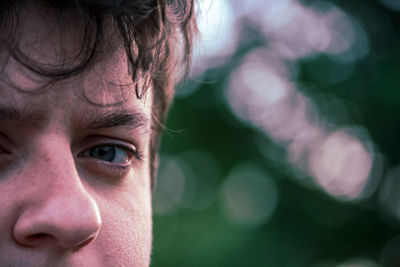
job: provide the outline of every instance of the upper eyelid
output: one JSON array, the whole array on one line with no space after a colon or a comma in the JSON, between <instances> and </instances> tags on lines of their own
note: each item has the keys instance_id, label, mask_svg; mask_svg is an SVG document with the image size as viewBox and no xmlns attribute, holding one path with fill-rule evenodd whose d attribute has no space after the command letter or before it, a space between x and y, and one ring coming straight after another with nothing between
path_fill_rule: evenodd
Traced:
<instances>
[{"instance_id":1,"label":"upper eyelid","mask_svg":"<svg viewBox=\"0 0 400 267\"><path fill-rule=\"evenodd\" d=\"M135 151L133 151L129 148L125 146L123 146L112 144L99 144L101 145L97 145L89 148L79 153L82 154L88 152L89 150L101 147L110 147L110 146L118 148L127 152L128 153L135 153Z\"/></svg>"},{"instance_id":2,"label":"upper eyelid","mask_svg":"<svg viewBox=\"0 0 400 267\"><path fill-rule=\"evenodd\" d=\"M133 146L133 147L128 146L124 145L119 144L121 143L106 142L104 143L98 144L91 147L88 147L90 148L88 149L93 148L104 146L114 146L128 151L133 152L133 153L137 151L137 148Z\"/></svg>"},{"instance_id":3,"label":"upper eyelid","mask_svg":"<svg viewBox=\"0 0 400 267\"><path fill-rule=\"evenodd\" d=\"M79 145L75 144L74 145L75 149L73 150L78 151L76 150L81 151L98 146L107 145L113 145L121 147L131 151L134 152L138 150L138 145L130 141L123 140L119 138L112 137L100 135L93 135L95 136L90 136L84 139Z\"/></svg>"}]
</instances>

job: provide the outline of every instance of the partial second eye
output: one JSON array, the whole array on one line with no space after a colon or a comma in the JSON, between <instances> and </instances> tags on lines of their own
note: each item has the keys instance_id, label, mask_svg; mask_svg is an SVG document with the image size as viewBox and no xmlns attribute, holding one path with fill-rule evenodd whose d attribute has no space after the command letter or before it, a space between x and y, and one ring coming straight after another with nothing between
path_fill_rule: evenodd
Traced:
<instances>
[{"instance_id":1,"label":"partial second eye","mask_svg":"<svg viewBox=\"0 0 400 267\"><path fill-rule=\"evenodd\" d=\"M128 164L132 160L133 152L126 148L123 148L119 146L115 145L101 145L89 149L81 153L81 156L85 157L89 157L101 160L107 162L118 164Z\"/></svg>"}]
</instances>

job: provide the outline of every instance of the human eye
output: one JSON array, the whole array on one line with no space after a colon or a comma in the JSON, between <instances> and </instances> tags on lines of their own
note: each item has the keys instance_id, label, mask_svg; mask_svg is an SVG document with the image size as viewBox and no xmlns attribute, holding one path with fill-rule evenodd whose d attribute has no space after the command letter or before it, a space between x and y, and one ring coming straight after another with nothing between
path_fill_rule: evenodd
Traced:
<instances>
[{"instance_id":1,"label":"human eye","mask_svg":"<svg viewBox=\"0 0 400 267\"><path fill-rule=\"evenodd\" d=\"M77 152L77 159L81 167L94 177L101 177L114 180L124 178L132 168L138 168L142 166L140 163L144 161L142 154L138 148L138 146L130 141L127 141L113 138L106 136L99 136L91 136L84 140Z\"/></svg>"},{"instance_id":2,"label":"human eye","mask_svg":"<svg viewBox=\"0 0 400 267\"><path fill-rule=\"evenodd\" d=\"M101 145L88 149L82 153L81 152L81 156L85 157L89 157L93 158L107 162L117 164L128 164L131 160L133 151L131 149L125 148L118 146L109 144L107 145Z\"/></svg>"},{"instance_id":3,"label":"human eye","mask_svg":"<svg viewBox=\"0 0 400 267\"><path fill-rule=\"evenodd\" d=\"M87 149L80 153L79 156L85 158L89 158L101 161L105 163L121 166L127 166L131 164L135 159L140 161L141 156L135 147L126 145L116 144L100 144L102 145L97 145Z\"/></svg>"}]
</instances>

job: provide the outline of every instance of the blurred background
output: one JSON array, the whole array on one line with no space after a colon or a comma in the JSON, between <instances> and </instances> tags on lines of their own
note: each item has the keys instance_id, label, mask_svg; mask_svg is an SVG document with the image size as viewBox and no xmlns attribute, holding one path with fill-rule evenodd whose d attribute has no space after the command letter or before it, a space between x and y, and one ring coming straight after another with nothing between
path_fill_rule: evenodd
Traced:
<instances>
[{"instance_id":1,"label":"blurred background","mask_svg":"<svg viewBox=\"0 0 400 267\"><path fill-rule=\"evenodd\" d=\"M152 266L188 266L355 267L400 266L400 0L200 0L200 28L203 38L197 47L190 78L178 89L163 138L158 185L154 194L154 245Z\"/></svg>"}]
</instances>

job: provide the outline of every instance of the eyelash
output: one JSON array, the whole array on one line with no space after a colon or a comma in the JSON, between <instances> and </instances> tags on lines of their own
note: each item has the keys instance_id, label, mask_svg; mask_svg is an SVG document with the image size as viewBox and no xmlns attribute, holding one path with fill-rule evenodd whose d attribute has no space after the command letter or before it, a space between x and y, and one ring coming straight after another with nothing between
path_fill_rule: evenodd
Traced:
<instances>
[{"instance_id":1,"label":"eyelash","mask_svg":"<svg viewBox=\"0 0 400 267\"><path fill-rule=\"evenodd\" d=\"M103 147L112 147L121 149L128 153L130 158L129 163L131 163L131 158L133 157L138 161L143 161L143 157L141 153L136 149L137 148L133 149L131 147L113 143L103 143L105 144L101 144L90 147L86 149L78 154L78 157L90 157L98 160L103 161L108 164L110 164L119 165L115 163L109 162L108 161L93 157L89 155L87 156L83 154L89 152L90 154L90 150ZM124 164L118 164L120 165L122 166ZM125 164L128 165L130 164Z\"/></svg>"}]
</instances>

